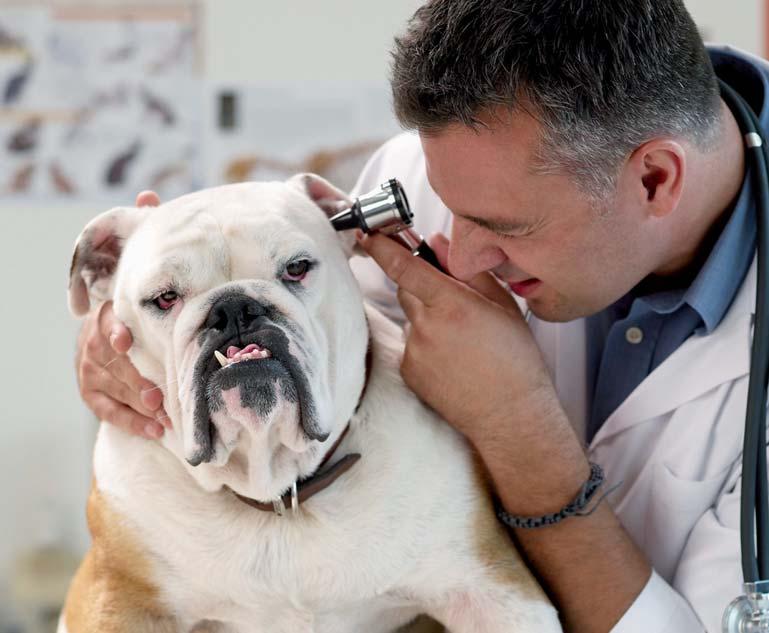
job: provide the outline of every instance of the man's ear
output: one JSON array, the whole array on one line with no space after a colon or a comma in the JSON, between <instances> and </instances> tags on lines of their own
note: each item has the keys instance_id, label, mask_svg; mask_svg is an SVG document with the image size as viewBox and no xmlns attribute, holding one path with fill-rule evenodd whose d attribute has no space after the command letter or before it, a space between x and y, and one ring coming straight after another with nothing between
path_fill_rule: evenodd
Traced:
<instances>
[{"instance_id":1,"label":"man's ear","mask_svg":"<svg viewBox=\"0 0 769 633\"><path fill-rule=\"evenodd\" d=\"M302 173L291 177L287 182L297 187L315 203L330 218L351 206L353 201L349 196L318 175L310 173ZM339 239L348 258L353 255L367 255L358 245L352 230L338 232Z\"/></svg>"},{"instance_id":2,"label":"man's ear","mask_svg":"<svg viewBox=\"0 0 769 633\"><path fill-rule=\"evenodd\" d=\"M68 293L69 307L74 316L83 316L88 312L92 305L112 298L114 276L123 250L124 243L146 216L149 208L117 207L103 213L89 222L77 238L71 264Z\"/></svg>"},{"instance_id":3,"label":"man's ear","mask_svg":"<svg viewBox=\"0 0 769 633\"><path fill-rule=\"evenodd\" d=\"M662 138L648 141L634 151L630 158L629 165L634 172L636 180L639 184L637 188L650 215L660 218L667 215L677 208L682 194L686 171L686 154L681 144L671 139Z\"/></svg>"}]
</instances>

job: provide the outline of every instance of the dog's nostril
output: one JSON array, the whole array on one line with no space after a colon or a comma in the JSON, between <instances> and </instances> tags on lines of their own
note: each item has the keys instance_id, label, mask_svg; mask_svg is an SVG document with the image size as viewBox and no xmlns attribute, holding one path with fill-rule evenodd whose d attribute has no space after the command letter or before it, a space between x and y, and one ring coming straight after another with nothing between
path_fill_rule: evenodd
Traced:
<instances>
[{"instance_id":1,"label":"dog's nostril","mask_svg":"<svg viewBox=\"0 0 769 633\"><path fill-rule=\"evenodd\" d=\"M206 324L207 328L222 331L226 329L229 322L228 312L224 307L213 308L209 314Z\"/></svg>"},{"instance_id":2,"label":"dog's nostril","mask_svg":"<svg viewBox=\"0 0 769 633\"><path fill-rule=\"evenodd\" d=\"M229 328L238 327L245 330L255 321L266 314L266 308L255 300L249 297L242 296L234 297L223 297L216 303L211 308L205 324L207 329L212 329L222 332Z\"/></svg>"},{"instance_id":3,"label":"dog's nostril","mask_svg":"<svg viewBox=\"0 0 769 633\"><path fill-rule=\"evenodd\" d=\"M249 325L260 316L263 314L263 310L259 311L255 309L253 305L248 304L243 307L241 316L242 322L245 326Z\"/></svg>"}]
</instances>

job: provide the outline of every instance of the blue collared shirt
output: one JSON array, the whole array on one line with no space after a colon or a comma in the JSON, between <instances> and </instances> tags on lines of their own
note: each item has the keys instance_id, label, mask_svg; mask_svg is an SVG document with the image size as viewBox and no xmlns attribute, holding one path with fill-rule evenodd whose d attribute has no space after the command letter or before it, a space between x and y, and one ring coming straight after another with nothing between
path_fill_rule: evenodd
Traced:
<instances>
[{"instance_id":1,"label":"blue collared shirt","mask_svg":"<svg viewBox=\"0 0 769 633\"><path fill-rule=\"evenodd\" d=\"M608 416L629 396L631 392L690 336L706 336L719 325L736 295L750 267L754 254L756 234L756 213L750 180L746 178L727 221L705 261L690 283L651 293L645 292L643 283L603 311L587 319L588 353L587 362L588 388L592 398L587 430L587 441L591 440ZM716 73L738 90L757 113L764 131L769 128L769 99L764 98L769 88L769 67L761 60L727 47L709 50Z\"/></svg>"}]
</instances>

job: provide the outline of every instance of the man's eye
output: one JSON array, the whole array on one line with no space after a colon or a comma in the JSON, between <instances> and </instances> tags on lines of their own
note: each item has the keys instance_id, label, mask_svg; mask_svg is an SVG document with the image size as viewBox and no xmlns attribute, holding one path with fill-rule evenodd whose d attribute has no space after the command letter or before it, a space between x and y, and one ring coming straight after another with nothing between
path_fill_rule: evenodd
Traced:
<instances>
[{"instance_id":1,"label":"man's eye","mask_svg":"<svg viewBox=\"0 0 769 633\"><path fill-rule=\"evenodd\" d=\"M526 228L528 229L523 229L512 232L504 233L506 232L498 232L497 235L503 238L508 239L517 239L521 238L526 237L532 234L534 230L533 228Z\"/></svg>"},{"instance_id":2,"label":"man's eye","mask_svg":"<svg viewBox=\"0 0 769 633\"><path fill-rule=\"evenodd\" d=\"M153 301L156 306L160 309L165 311L170 309L179 301L179 297L176 291L167 291L156 297Z\"/></svg>"},{"instance_id":3,"label":"man's eye","mask_svg":"<svg viewBox=\"0 0 769 633\"><path fill-rule=\"evenodd\" d=\"M304 259L302 260L297 260L289 263L286 267L282 278L287 281L294 281L292 282L301 281L305 276L311 267L309 260Z\"/></svg>"}]
</instances>

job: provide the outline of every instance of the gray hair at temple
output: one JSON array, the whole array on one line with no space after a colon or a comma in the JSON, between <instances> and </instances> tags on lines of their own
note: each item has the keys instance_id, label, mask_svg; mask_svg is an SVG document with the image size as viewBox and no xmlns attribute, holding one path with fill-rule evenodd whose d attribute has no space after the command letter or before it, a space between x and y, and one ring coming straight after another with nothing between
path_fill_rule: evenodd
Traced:
<instances>
[{"instance_id":1,"label":"gray hair at temple","mask_svg":"<svg viewBox=\"0 0 769 633\"><path fill-rule=\"evenodd\" d=\"M403 126L429 136L457 123L476 128L483 125L478 116L501 111L527 110L541 123L543 132L534 172L570 174L584 192L603 201L613 192L622 162L643 142L662 136L686 139L705 152L715 147L720 131L720 106L717 79L696 26L681 0L430 0L416 11L403 35L396 38L392 58L391 80L395 113Z\"/></svg>"}]
</instances>

